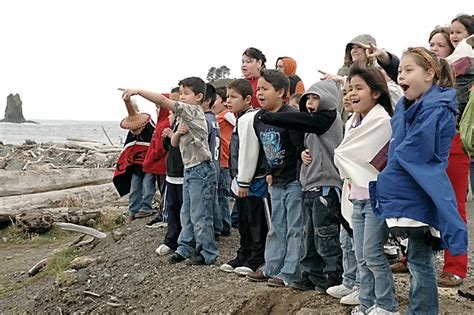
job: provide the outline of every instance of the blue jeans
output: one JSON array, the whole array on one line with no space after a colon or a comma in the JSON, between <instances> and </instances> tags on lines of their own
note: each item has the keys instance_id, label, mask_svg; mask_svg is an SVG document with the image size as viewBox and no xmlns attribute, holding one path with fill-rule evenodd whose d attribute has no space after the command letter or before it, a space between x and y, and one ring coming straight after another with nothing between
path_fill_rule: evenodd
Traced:
<instances>
[{"instance_id":1,"label":"blue jeans","mask_svg":"<svg viewBox=\"0 0 474 315\"><path fill-rule=\"evenodd\" d=\"M188 258L194 255L200 254L204 257L206 264L213 264L219 255L215 242L213 223L212 203L216 185L216 178L214 165L211 162L207 161L192 167L184 170L183 199L183 203L180 214L182 229L178 239L178 247L176 252L182 256Z\"/></svg>"},{"instance_id":2,"label":"blue jeans","mask_svg":"<svg viewBox=\"0 0 474 315\"><path fill-rule=\"evenodd\" d=\"M290 283L300 279L300 271L299 264L302 239L303 220L302 219L302 186L298 181L294 181L283 187L275 186L269 186L272 204L271 227L266 237L265 263L261 270L269 276L280 278L286 283Z\"/></svg>"},{"instance_id":3,"label":"blue jeans","mask_svg":"<svg viewBox=\"0 0 474 315\"><path fill-rule=\"evenodd\" d=\"M343 271L342 262L342 252L339 240L339 225L338 214L340 211L340 205L338 196L335 190L331 189L329 194L325 196L304 197L303 202L303 223L304 227L303 240L303 253L301 261L301 266L303 270L303 276L308 278L316 285L323 284L326 280L326 275L332 274L340 278Z\"/></svg>"},{"instance_id":4,"label":"blue jeans","mask_svg":"<svg viewBox=\"0 0 474 315\"><path fill-rule=\"evenodd\" d=\"M360 279L359 273L357 267L357 262L356 258L353 244L353 240L348 233L345 228L342 227L340 233L340 239L341 247L343 254L342 262L344 271L342 276L343 280L342 282L345 287L351 288L355 286L360 286Z\"/></svg>"},{"instance_id":5,"label":"blue jeans","mask_svg":"<svg viewBox=\"0 0 474 315\"><path fill-rule=\"evenodd\" d=\"M421 229L415 229L410 232L408 240L407 259L411 276L410 279L409 306L407 314L439 314L439 302L435 268L433 262L433 254L432 245Z\"/></svg>"},{"instance_id":6,"label":"blue jeans","mask_svg":"<svg viewBox=\"0 0 474 315\"><path fill-rule=\"evenodd\" d=\"M133 216L137 214L141 210L151 213L152 211L152 202L156 191L155 188L155 175L150 173L143 173L143 177L134 173L132 175L130 192L128 201L129 205L129 215Z\"/></svg>"},{"instance_id":7,"label":"blue jeans","mask_svg":"<svg viewBox=\"0 0 474 315\"><path fill-rule=\"evenodd\" d=\"M221 166L220 170L218 188L218 203L219 209L221 213L222 223L222 227L221 231L223 234L227 234L231 232L231 219L228 201L230 190L230 181L231 183L230 173L228 168L222 168Z\"/></svg>"},{"instance_id":8,"label":"blue jeans","mask_svg":"<svg viewBox=\"0 0 474 315\"><path fill-rule=\"evenodd\" d=\"M376 303L381 308L387 311L394 312L398 311L399 307L398 303L395 298L395 292L393 278L388 261L384 253L384 245L388 237L388 228L384 220L376 218L373 212L371 205L370 200L353 200L353 210L352 219L354 236L355 254L357 260L360 277L360 309L364 312Z\"/></svg>"}]
</instances>

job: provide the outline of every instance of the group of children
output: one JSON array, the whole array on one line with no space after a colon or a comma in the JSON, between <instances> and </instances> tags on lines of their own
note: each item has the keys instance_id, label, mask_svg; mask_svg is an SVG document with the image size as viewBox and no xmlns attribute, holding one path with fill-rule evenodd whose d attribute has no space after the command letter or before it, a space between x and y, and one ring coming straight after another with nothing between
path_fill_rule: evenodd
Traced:
<instances>
[{"instance_id":1,"label":"group of children","mask_svg":"<svg viewBox=\"0 0 474 315\"><path fill-rule=\"evenodd\" d=\"M195 76L179 81L179 100L174 100L158 93L135 89L124 89L123 98L126 103L138 95L156 104L160 111L169 111L170 121L158 136L168 153L166 159L166 207L168 215L168 233L156 253L163 255L174 252L167 260L172 264L184 261L192 265L214 264L219 255L215 238L230 234L231 222L227 198L230 188L236 197L240 243L235 258L220 266L220 270L245 275L248 279L277 287L289 286L299 290L317 290L341 299L342 304L356 305L352 314L398 314L399 309L389 263L384 253L384 245L390 234L395 238L408 240L405 255L411 273L408 314L437 314L439 310L436 273L432 258L434 250L446 249L454 257L467 254L467 220L459 214L455 191L447 174L448 158L457 134L456 118L459 113L459 80L457 86L450 64L435 52L419 47L406 49L401 59L376 47L374 39L369 35L361 35L352 40L346 48L347 66L336 75L324 73L324 78L301 93L296 93L302 84L293 81L282 71L295 61L288 57L279 58L276 64L279 70L268 70L264 68L265 57L258 49L248 48L242 56L242 68L245 78L233 81L225 88L216 89ZM462 16L453 20L453 35L462 24L464 37L452 35L454 46L469 45L472 59L473 33L473 16ZM258 76L245 76L255 65L259 71ZM472 70L468 66L461 75L456 71L457 80ZM468 85L472 89L472 75Z\"/></svg>"}]
</instances>

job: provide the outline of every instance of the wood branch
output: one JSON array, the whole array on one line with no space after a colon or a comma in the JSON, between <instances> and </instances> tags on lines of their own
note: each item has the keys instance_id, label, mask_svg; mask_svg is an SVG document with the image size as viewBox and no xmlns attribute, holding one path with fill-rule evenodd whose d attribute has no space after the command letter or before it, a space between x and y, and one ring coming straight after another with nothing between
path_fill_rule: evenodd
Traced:
<instances>
[{"instance_id":1,"label":"wood branch","mask_svg":"<svg viewBox=\"0 0 474 315\"><path fill-rule=\"evenodd\" d=\"M65 230L77 232L85 234L87 234L96 238L102 239L106 237L106 234L97 230L92 228L74 224L70 223L55 222L54 225L56 225L62 229Z\"/></svg>"},{"instance_id":2,"label":"wood branch","mask_svg":"<svg viewBox=\"0 0 474 315\"><path fill-rule=\"evenodd\" d=\"M47 261L47 259L43 259L37 263L32 267L27 272L30 277L34 276L35 275L40 271L41 271L44 266L46 265Z\"/></svg>"},{"instance_id":3,"label":"wood branch","mask_svg":"<svg viewBox=\"0 0 474 315\"><path fill-rule=\"evenodd\" d=\"M83 234L81 235L73 241L66 246L68 247L75 247L75 245L76 245L82 241L87 234Z\"/></svg>"},{"instance_id":4,"label":"wood branch","mask_svg":"<svg viewBox=\"0 0 474 315\"><path fill-rule=\"evenodd\" d=\"M113 175L113 169L109 168L100 168L96 169L86 168L70 168L72 169L53 170L31 171L27 172L17 171L0 171L0 177L2 184L0 187L0 197L21 195L60 190L91 185L99 185L111 182ZM35 163L28 161L23 170L29 165ZM37 162L39 162L41 157Z\"/></svg>"}]
</instances>

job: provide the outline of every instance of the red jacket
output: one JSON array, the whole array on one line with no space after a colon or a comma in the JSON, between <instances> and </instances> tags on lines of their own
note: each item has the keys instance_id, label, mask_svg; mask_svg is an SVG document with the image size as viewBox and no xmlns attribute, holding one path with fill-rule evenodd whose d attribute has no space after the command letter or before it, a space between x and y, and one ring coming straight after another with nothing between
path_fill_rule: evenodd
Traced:
<instances>
[{"instance_id":1,"label":"red jacket","mask_svg":"<svg viewBox=\"0 0 474 315\"><path fill-rule=\"evenodd\" d=\"M168 118L169 114L168 110L161 108L158 115L155 130L153 134L147 154L143 163L143 171L147 173L151 173L161 175L166 175L166 156L167 152L163 146L163 142L162 133L164 129L170 127Z\"/></svg>"}]
</instances>

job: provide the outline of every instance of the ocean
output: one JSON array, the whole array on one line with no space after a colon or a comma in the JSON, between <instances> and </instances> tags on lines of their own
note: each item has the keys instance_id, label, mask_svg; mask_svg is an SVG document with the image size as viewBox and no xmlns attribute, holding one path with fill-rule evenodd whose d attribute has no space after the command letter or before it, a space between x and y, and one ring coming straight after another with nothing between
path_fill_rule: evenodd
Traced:
<instances>
[{"instance_id":1,"label":"ocean","mask_svg":"<svg viewBox=\"0 0 474 315\"><path fill-rule=\"evenodd\" d=\"M126 139L127 131L119 127L119 121L85 121L63 120L33 120L40 124L25 123L21 124L9 123L0 123L0 141L6 144L22 144L28 139L37 143L52 142L64 143L69 141L68 139L95 141L104 144L111 145L106 135L107 134L114 145L121 146Z\"/></svg>"}]
</instances>

